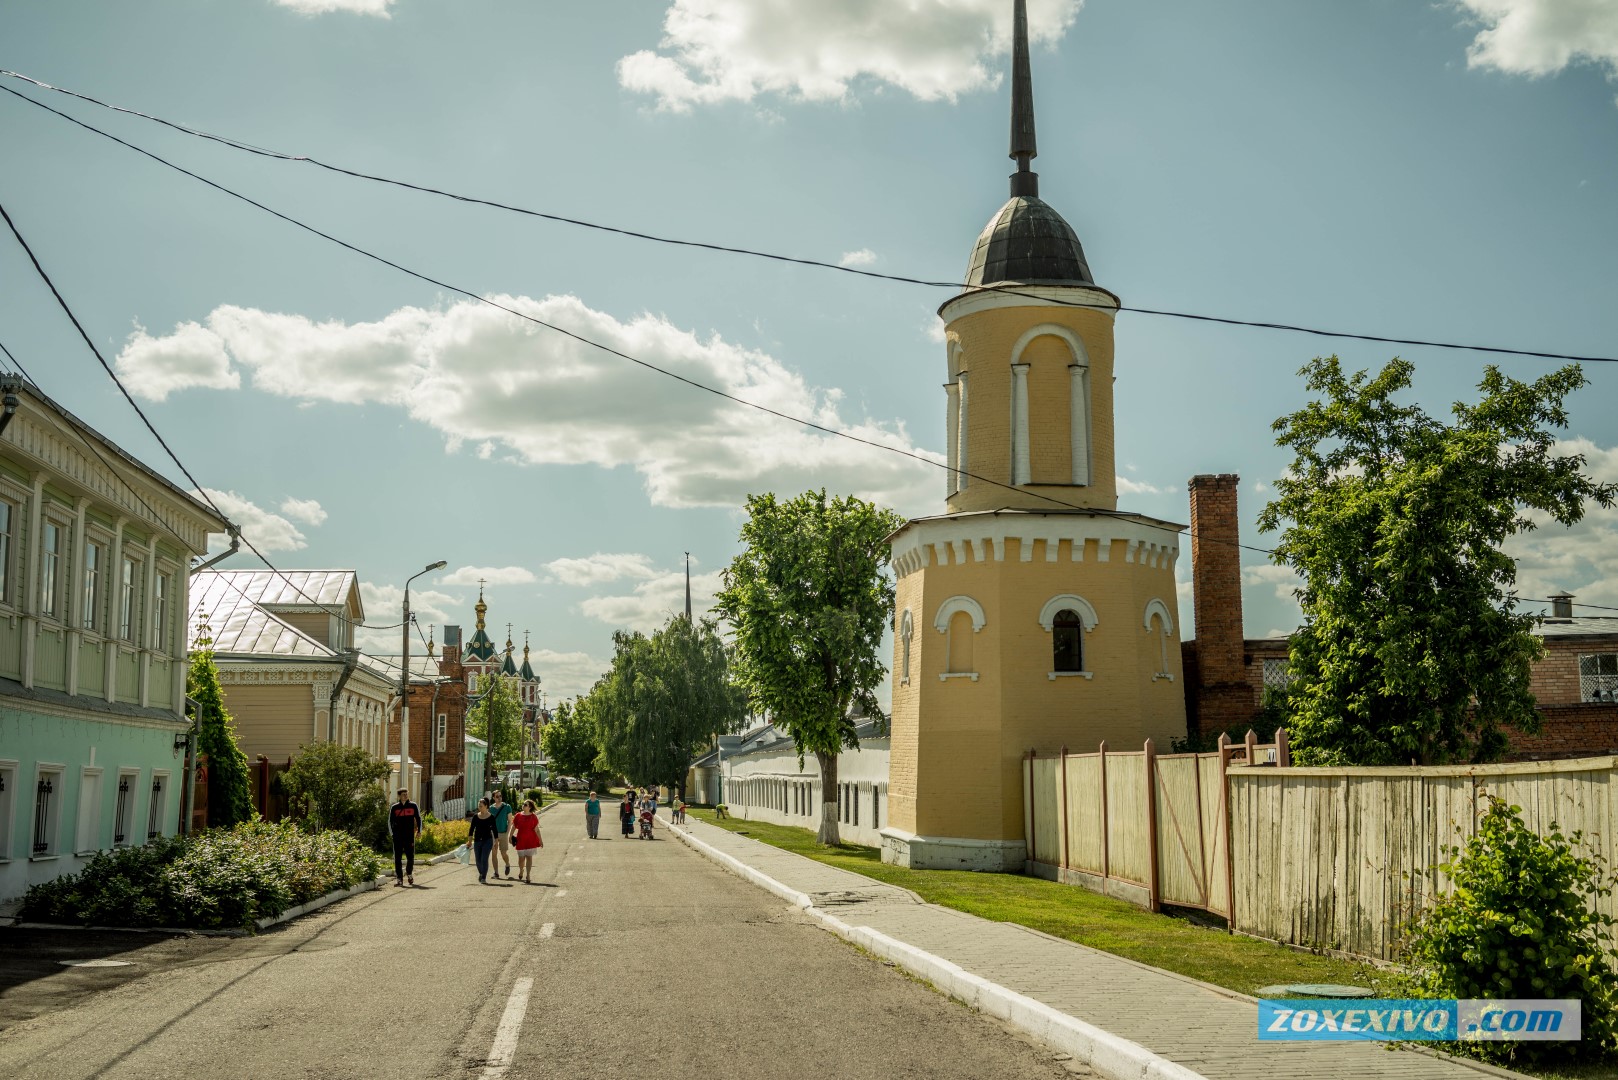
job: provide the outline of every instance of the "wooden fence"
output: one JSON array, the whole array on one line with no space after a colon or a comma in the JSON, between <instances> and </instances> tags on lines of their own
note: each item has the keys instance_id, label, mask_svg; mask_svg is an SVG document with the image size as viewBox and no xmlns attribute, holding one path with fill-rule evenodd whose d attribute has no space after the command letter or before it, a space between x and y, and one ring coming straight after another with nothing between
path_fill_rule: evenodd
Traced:
<instances>
[{"instance_id":1,"label":"wooden fence","mask_svg":"<svg viewBox=\"0 0 1618 1080\"><path fill-rule=\"evenodd\" d=\"M1583 832L1585 849L1618 864L1618 757L1486 766L1383 768L1290 768L1284 730L1273 745L1227 743L1211 754L1157 755L1149 741L1141 751L1040 755L1030 752L1025 761L1025 811L1029 873L1086 887L1154 909L1163 904L1203 909L1225 917L1237 931L1287 943L1392 959L1408 922L1447 881L1435 868L1447 858L1446 848L1466 842L1492 795L1522 808L1525 824L1542 833L1555 821L1565 833ZM1618 918L1618 896L1600 900L1603 909Z\"/></svg>"}]
</instances>

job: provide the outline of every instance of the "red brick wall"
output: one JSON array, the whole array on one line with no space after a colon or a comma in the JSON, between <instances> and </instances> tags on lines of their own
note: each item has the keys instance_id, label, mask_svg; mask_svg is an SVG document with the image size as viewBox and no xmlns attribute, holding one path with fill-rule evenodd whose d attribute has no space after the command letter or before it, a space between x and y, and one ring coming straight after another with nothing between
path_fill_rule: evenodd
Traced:
<instances>
[{"instance_id":1,"label":"red brick wall","mask_svg":"<svg viewBox=\"0 0 1618 1080\"><path fill-rule=\"evenodd\" d=\"M1240 478L1235 474L1197 475L1189 483L1193 598L1197 638L1186 676L1188 691L1194 688L1195 704L1188 709L1188 721L1197 731L1213 731L1246 721L1254 710L1244 668L1244 644L1237 493Z\"/></svg>"},{"instance_id":2,"label":"red brick wall","mask_svg":"<svg viewBox=\"0 0 1618 1080\"><path fill-rule=\"evenodd\" d=\"M1542 726L1540 733L1533 735L1509 732L1511 751L1507 760L1573 757L1603 754L1618 754L1618 705L1607 703L1574 703L1570 704L1541 704Z\"/></svg>"},{"instance_id":3,"label":"red brick wall","mask_svg":"<svg viewBox=\"0 0 1618 1080\"><path fill-rule=\"evenodd\" d=\"M458 648L446 647L439 661L439 671L445 681L436 684L412 682L409 689L410 721L410 757L421 765L425 775L459 775L463 768L467 693ZM388 753L396 754L400 751L397 707L389 731ZM436 735L437 714L445 714L447 722L446 740L443 751L437 750Z\"/></svg>"}]
</instances>

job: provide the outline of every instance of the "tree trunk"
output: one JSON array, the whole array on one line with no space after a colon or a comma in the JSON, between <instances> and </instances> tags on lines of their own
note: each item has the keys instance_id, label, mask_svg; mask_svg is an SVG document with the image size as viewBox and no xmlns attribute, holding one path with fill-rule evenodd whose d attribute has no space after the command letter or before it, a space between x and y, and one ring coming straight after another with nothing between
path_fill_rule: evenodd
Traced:
<instances>
[{"instance_id":1,"label":"tree trunk","mask_svg":"<svg viewBox=\"0 0 1618 1080\"><path fill-rule=\"evenodd\" d=\"M817 835L817 842L834 846L840 843L839 823L838 772L838 755L817 752L816 756L820 769L822 793L822 813Z\"/></svg>"}]
</instances>

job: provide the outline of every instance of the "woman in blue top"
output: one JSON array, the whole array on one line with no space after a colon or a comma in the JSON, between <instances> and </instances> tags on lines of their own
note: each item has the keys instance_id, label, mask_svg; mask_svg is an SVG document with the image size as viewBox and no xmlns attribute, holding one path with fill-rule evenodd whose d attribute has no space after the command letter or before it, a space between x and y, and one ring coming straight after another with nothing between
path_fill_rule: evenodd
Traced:
<instances>
[{"instance_id":1,"label":"woman in blue top","mask_svg":"<svg viewBox=\"0 0 1618 1080\"><path fill-rule=\"evenodd\" d=\"M599 799L594 791L589 791L585 806L588 836L591 840L598 838L598 833L601 815L601 811Z\"/></svg>"}]
</instances>

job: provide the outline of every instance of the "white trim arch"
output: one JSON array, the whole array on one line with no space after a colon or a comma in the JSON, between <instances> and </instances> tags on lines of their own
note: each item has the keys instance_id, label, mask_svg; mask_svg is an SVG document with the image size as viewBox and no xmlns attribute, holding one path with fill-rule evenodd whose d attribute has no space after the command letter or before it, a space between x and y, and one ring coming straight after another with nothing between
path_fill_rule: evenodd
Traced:
<instances>
[{"instance_id":1,"label":"white trim arch","mask_svg":"<svg viewBox=\"0 0 1618 1080\"><path fill-rule=\"evenodd\" d=\"M1144 628L1150 632L1152 628L1152 618L1155 614L1162 617L1165 635L1172 634L1174 630L1174 621L1165 603L1160 598L1152 598L1146 605L1143 616Z\"/></svg>"},{"instance_id":2,"label":"white trim arch","mask_svg":"<svg viewBox=\"0 0 1618 1080\"><path fill-rule=\"evenodd\" d=\"M1049 599L1039 613L1039 624L1048 632L1052 631L1056 615L1063 610L1073 610L1079 615L1081 624L1086 632L1092 632L1098 624L1098 617L1092 605L1083 598L1073 594L1062 594Z\"/></svg>"},{"instance_id":3,"label":"white trim arch","mask_svg":"<svg viewBox=\"0 0 1618 1080\"><path fill-rule=\"evenodd\" d=\"M1032 328L1020 336L1013 348L1011 355L1011 364L1015 365L1021 361L1022 354L1035 339L1045 336L1054 336L1064 341L1068 346L1074 362L1083 366L1089 366L1088 353L1081 339L1070 328L1052 323L1047 323Z\"/></svg>"},{"instance_id":4,"label":"white trim arch","mask_svg":"<svg viewBox=\"0 0 1618 1080\"><path fill-rule=\"evenodd\" d=\"M948 633L951 616L959 612L966 612L971 618L974 634L980 631L986 623L986 616L980 604L969 596L957 595L946 599L939 609L934 621L935 629L942 633Z\"/></svg>"},{"instance_id":5,"label":"white trim arch","mask_svg":"<svg viewBox=\"0 0 1618 1080\"><path fill-rule=\"evenodd\" d=\"M902 651L901 671L900 685L908 685L910 681L910 671L914 633L913 617L910 609L906 608L902 613L899 622L898 634Z\"/></svg>"}]
</instances>

